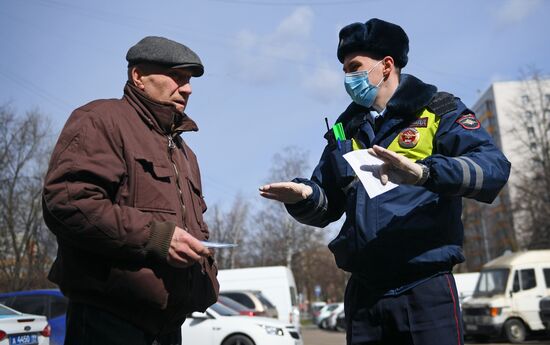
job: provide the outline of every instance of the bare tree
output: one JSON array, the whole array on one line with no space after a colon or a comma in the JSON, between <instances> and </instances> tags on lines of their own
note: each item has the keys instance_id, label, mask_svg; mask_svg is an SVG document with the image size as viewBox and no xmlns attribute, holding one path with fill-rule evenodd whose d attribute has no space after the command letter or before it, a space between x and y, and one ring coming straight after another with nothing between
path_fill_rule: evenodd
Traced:
<instances>
[{"instance_id":1,"label":"bare tree","mask_svg":"<svg viewBox=\"0 0 550 345\"><path fill-rule=\"evenodd\" d=\"M523 73L522 97L515 105L515 117L520 124L514 128L513 133L521 143L519 150L523 159L522 166L517 169L519 179L513 184L517 191L514 202L516 210L520 215L522 221L518 225L520 234L524 234L524 241L528 249L535 249L550 248L550 79L544 78L541 72L533 67Z\"/></svg>"},{"instance_id":2,"label":"bare tree","mask_svg":"<svg viewBox=\"0 0 550 345\"><path fill-rule=\"evenodd\" d=\"M284 204L268 200L264 200L261 207L255 214L251 236L254 242L247 246L252 249L249 255L258 265L285 265L293 271L298 290L304 297L306 301L314 301L314 289L317 284L321 287L322 294L321 298L333 300L342 300L348 275L336 266L334 257L327 247L327 230L304 225L294 220L285 209ZM274 156L268 182L283 181L288 181L295 177L306 177L309 173L308 154L296 147L289 147Z\"/></svg>"},{"instance_id":3,"label":"bare tree","mask_svg":"<svg viewBox=\"0 0 550 345\"><path fill-rule=\"evenodd\" d=\"M291 267L293 258L298 251L305 250L322 242L323 238L323 234L318 229L298 223L286 211L284 204L267 200L263 200L265 206L256 214L256 221L259 240L270 245L263 247L269 251L258 253L264 262L268 261L275 262ZM306 176L309 164L308 153L303 151L296 147L285 147L283 151L274 155L269 177L269 182L280 181L288 181L295 177Z\"/></svg>"},{"instance_id":4,"label":"bare tree","mask_svg":"<svg viewBox=\"0 0 550 345\"><path fill-rule=\"evenodd\" d=\"M235 268L242 265L246 255L246 247L243 242L248 231L247 225L249 213L249 205L240 194L235 199L231 209L224 213L218 205L214 205L211 212L207 212L207 221L209 225L212 240L222 242L239 244L238 248L224 249L215 251L215 258L220 269L226 269Z\"/></svg>"},{"instance_id":5,"label":"bare tree","mask_svg":"<svg viewBox=\"0 0 550 345\"><path fill-rule=\"evenodd\" d=\"M48 141L48 133L47 122L38 111L30 111L24 116L18 117L8 105L1 105L0 111L0 290L14 290L47 285L46 275L55 246L55 241L43 223L41 208L41 192L46 162L50 148Z\"/></svg>"}]
</instances>

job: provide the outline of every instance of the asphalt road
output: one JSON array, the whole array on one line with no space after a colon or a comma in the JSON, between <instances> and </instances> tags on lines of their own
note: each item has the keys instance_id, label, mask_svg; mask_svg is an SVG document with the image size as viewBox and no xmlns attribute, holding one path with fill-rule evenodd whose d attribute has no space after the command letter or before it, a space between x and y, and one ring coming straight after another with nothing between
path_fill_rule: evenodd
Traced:
<instances>
[{"instance_id":1,"label":"asphalt road","mask_svg":"<svg viewBox=\"0 0 550 345\"><path fill-rule=\"evenodd\" d=\"M315 326L302 326L302 334L304 341L304 345L345 345L345 332L339 332L322 330ZM550 345L550 338L543 340L531 340L524 343L524 344L529 345ZM505 342L493 343L476 343L466 342L466 345L513 345Z\"/></svg>"}]
</instances>

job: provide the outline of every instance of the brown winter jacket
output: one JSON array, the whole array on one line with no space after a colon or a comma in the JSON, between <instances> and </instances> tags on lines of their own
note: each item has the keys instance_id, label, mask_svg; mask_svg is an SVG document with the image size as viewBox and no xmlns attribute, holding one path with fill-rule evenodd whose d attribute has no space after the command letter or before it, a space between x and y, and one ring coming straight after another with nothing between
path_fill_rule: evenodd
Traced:
<instances>
[{"instance_id":1,"label":"brown winter jacket","mask_svg":"<svg viewBox=\"0 0 550 345\"><path fill-rule=\"evenodd\" d=\"M195 154L178 135L182 132L199 130L189 117L176 112L174 107L154 102L134 86L127 82L122 99L97 100L75 110L68 120L58 140L51 158L43 192L44 218L49 229L57 236L58 254L49 276L72 301L90 304L107 310L152 333L164 333L178 328L189 312L205 309L216 301L218 292L217 269L211 256L184 270L167 265L168 248L176 224L200 240L208 239L209 233L202 216L206 208L201 191L200 174Z\"/></svg>"}]
</instances>

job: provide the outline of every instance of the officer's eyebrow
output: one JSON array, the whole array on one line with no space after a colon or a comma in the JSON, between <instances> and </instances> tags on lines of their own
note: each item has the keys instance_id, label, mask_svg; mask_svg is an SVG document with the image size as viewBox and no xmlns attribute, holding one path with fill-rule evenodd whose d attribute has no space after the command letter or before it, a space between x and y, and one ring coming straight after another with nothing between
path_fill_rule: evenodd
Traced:
<instances>
[{"instance_id":1,"label":"officer's eyebrow","mask_svg":"<svg viewBox=\"0 0 550 345\"><path fill-rule=\"evenodd\" d=\"M343 71L347 73L356 69L362 64L356 61L352 61L347 64L348 65L344 64L343 69Z\"/></svg>"}]
</instances>

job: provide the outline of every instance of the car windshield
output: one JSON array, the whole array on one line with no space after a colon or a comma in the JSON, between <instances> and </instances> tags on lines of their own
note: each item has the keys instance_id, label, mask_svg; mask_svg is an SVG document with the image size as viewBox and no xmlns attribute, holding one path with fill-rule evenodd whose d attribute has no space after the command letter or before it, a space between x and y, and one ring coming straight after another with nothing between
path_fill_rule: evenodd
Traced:
<instances>
[{"instance_id":1,"label":"car windshield","mask_svg":"<svg viewBox=\"0 0 550 345\"><path fill-rule=\"evenodd\" d=\"M222 316L235 316L239 315L239 313L232 309L227 307L222 304L218 302L213 305L209 307L214 310L217 313Z\"/></svg>"},{"instance_id":2,"label":"car windshield","mask_svg":"<svg viewBox=\"0 0 550 345\"><path fill-rule=\"evenodd\" d=\"M0 305L0 315L4 316L9 315L17 315L17 313L9 309L2 305Z\"/></svg>"},{"instance_id":3,"label":"car windshield","mask_svg":"<svg viewBox=\"0 0 550 345\"><path fill-rule=\"evenodd\" d=\"M326 309L329 313L330 312L334 310L338 307L338 304L332 304L326 307L328 308Z\"/></svg>"},{"instance_id":4,"label":"car windshield","mask_svg":"<svg viewBox=\"0 0 550 345\"><path fill-rule=\"evenodd\" d=\"M481 273L473 295L476 297L491 296L504 293L509 274L509 269L489 269L487 270L483 270Z\"/></svg>"},{"instance_id":5,"label":"car windshield","mask_svg":"<svg viewBox=\"0 0 550 345\"><path fill-rule=\"evenodd\" d=\"M274 309L275 307L260 291L254 293L259 300L260 300L262 304L268 308Z\"/></svg>"},{"instance_id":6,"label":"car windshield","mask_svg":"<svg viewBox=\"0 0 550 345\"><path fill-rule=\"evenodd\" d=\"M236 311L248 311L249 309L245 306L239 303L228 297L222 296L220 295L218 298L218 302L222 304L227 307Z\"/></svg>"}]
</instances>

